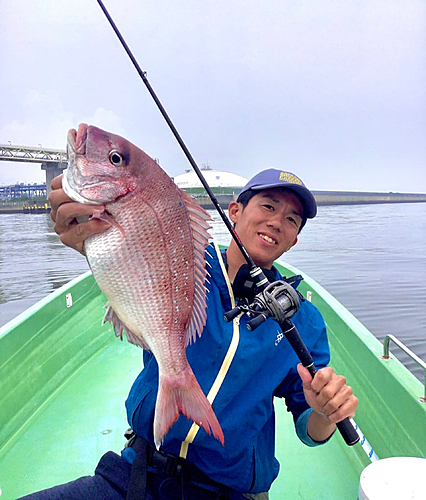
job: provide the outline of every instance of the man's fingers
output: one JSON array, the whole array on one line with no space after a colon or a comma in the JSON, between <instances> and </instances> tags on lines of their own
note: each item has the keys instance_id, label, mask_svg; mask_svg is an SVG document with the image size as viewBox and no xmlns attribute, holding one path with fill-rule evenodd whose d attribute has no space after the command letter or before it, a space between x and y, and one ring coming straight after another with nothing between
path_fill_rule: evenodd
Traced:
<instances>
[{"instance_id":1,"label":"man's fingers","mask_svg":"<svg viewBox=\"0 0 426 500\"><path fill-rule=\"evenodd\" d=\"M337 423L348 417L352 419L355 415L355 412L358 405L359 400L355 396L351 396L351 397L338 407L338 409L327 416L330 421L334 423Z\"/></svg>"},{"instance_id":2,"label":"man's fingers","mask_svg":"<svg viewBox=\"0 0 426 500\"><path fill-rule=\"evenodd\" d=\"M86 222L69 226L68 230L61 233L58 233L63 244L73 248L84 254L84 242L86 239L111 227L110 223L106 221L97 219L94 219Z\"/></svg>"},{"instance_id":3,"label":"man's fingers","mask_svg":"<svg viewBox=\"0 0 426 500\"><path fill-rule=\"evenodd\" d=\"M88 218L104 209L103 205L93 205L77 203L68 197L62 188L62 174L52 180L51 185L52 189L49 195L49 201L51 205L51 218L55 222L54 229L59 236L63 244L75 249L84 254L84 240L111 227L110 223L106 221L98 219L93 219L78 223L77 219L85 216Z\"/></svg>"},{"instance_id":4,"label":"man's fingers","mask_svg":"<svg viewBox=\"0 0 426 500\"><path fill-rule=\"evenodd\" d=\"M350 400L353 394L352 387L345 385L335 394L335 396L331 398L323 404L320 403L322 410L325 415L330 416L346 403L346 402Z\"/></svg>"},{"instance_id":5,"label":"man's fingers","mask_svg":"<svg viewBox=\"0 0 426 500\"><path fill-rule=\"evenodd\" d=\"M51 206L51 217L54 222L56 222L57 212L58 208L63 204L73 202L65 193L62 188L60 188L51 191L48 198Z\"/></svg>"},{"instance_id":6,"label":"man's fingers","mask_svg":"<svg viewBox=\"0 0 426 500\"><path fill-rule=\"evenodd\" d=\"M315 392L319 393L333 378L335 374L334 370L330 367L326 367L318 370L315 374L314 378L312 382L312 388Z\"/></svg>"},{"instance_id":7,"label":"man's fingers","mask_svg":"<svg viewBox=\"0 0 426 500\"><path fill-rule=\"evenodd\" d=\"M326 384L321 389L318 394L317 400L319 404L323 407L337 395L345 387L349 387L346 384L346 380L344 376L335 375L332 380L331 380Z\"/></svg>"},{"instance_id":8,"label":"man's fingers","mask_svg":"<svg viewBox=\"0 0 426 500\"><path fill-rule=\"evenodd\" d=\"M59 174L61 175L55 177L51 182L51 189L54 190L58 189L62 187L62 180L63 174Z\"/></svg>"},{"instance_id":9,"label":"man's fingers","mask_svg":"<svg viewBox=\"0 0 426 500\"><path fill-rule=\"evenodd\" d=\"M311 387L312 377L307 368L305 368L300 362L297 366L297 370L300 377L302 381L303 387L306 390L311 390Z\"/></svg>"},{"instance_id":10,"label":"man's fingers","mask_svg":"<svg viewBox=\"0 0 426 500\"><path fill-rule=\"evenodd\" d=\"M70 226L76 223L74 219L85 216L89 217L100 210L103 206L93 205L87 205L79 203L73 202L66 203L62 203L57 209L55 219L56 223L54 227L56 233L61 235L64 232L69 230Z\"/></svg>"},{"instance_id":11,"label":"man's fingers","mask_svg":"<svg viewBox=\"0 0 426 500\"><path fill-rule=\"evenodd\" d=\"M343 376L335 374L334 370L329 367L320 370L316 373L312 383L312 389L319 389L316 398L316 403L319 407L320 413L326 416L331 422L336 423L347 417L353 417L358 404L358 400L353 394L352 388L346 384L346 380Z\"/></svg>"}]
</instances>

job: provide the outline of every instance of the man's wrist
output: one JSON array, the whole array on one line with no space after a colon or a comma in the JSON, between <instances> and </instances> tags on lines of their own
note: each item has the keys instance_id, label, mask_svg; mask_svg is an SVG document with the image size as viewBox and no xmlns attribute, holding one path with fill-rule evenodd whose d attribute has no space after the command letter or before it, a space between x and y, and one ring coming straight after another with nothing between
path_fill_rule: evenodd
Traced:
<instances>
[{"instance_id":1,"label":"man's wrist","mask_svg":"<svg viewBox=\"0 0 426 500\"><path fill-rule=\"evenodd\" d=\"M332 422L324 415L320 413L313 410L309 416L307 424L307 433L309 437L313 440L317 442L323 442L328 440L336 430L336 425Z\"/></svg>"}]
</instances>

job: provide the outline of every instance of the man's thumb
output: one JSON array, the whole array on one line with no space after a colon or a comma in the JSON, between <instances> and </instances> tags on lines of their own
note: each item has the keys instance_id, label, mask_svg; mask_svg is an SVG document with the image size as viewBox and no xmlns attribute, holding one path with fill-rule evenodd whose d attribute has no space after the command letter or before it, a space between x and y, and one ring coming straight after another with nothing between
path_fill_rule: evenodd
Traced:
<instances>
[{"instance_id":1,"label":"man's thumb","mask_svg":"<svg viewBox=\"0 0 426 500\"><path fill-rule=\"evenodd\" d=\"M303 384L303 388L306 390L310 390L311 388L312 377L307 368L305 368L300 362L297 366L297 370Z\"/></svg>"}]
</instances>

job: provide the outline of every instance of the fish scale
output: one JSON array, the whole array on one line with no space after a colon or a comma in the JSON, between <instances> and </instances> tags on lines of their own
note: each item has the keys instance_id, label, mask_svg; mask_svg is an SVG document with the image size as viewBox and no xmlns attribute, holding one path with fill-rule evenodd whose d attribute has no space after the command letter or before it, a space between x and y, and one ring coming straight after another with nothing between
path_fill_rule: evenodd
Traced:
<instances>
[{"instance_id":1,"label":"fish scale","mask_svg":"<svg viewBox=\"0 0 426 500\"><path fill-rule=\"evenodd\" d=\"M105 205L106 212L96 216L112 223L112 227L85 240L85 253L96 281L108 300L108 308L104 320L112 323L117 336L123 338L123 331L130 342L152 351L159 365L159 384L154 421L154 438L157 448L180 414L184 414L224 443L223 432L210 404L201 389L186 358L185 347L201 334L206 321L206 269L204 251L208 242L209 216L188 194L180 190L155 161L127 140L83 123L77 130L68 134L70 163L63 179L64 191L75 201ZM113 164L118 158L124 160L118 165Z\"/></svg>"}]
</instances>

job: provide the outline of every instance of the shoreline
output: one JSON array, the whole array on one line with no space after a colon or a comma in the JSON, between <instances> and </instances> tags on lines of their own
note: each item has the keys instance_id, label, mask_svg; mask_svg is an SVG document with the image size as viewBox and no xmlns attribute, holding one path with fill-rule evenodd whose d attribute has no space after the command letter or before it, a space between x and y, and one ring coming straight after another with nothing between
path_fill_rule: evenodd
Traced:
<instances>
[{"instance_id":1,"label":"shoreline","mask_svg":"<svg viewBox=\"0 0 426 500\"><path fill-rule=\"evenodd\" d=\"M426 202L426 194L414 193L390 193L368 192L332 191L312 191L318 206L343 205L385 204L406 203L422 203ZM44 213L49 213L51 209L46 200L38 200L39 204L36 202L32 205L25 203L21 205L8 205L0 206L0 214L6 214L27 213L31 214ZM196 194L189 191L194 197L195 201L205 209L214 209L215 207L209 196L205 193ZM230 193L225 194L214 194L219 204L223 209L227 209L230 202L236 201L238 194Z\"/></svg>"},{"instance_id":2,"label":"shoreline","mask_svg":"<svg viewBox=\"0 0 426 500\"><path fill-rule=\"evenodd\" d=\"M40 206L34 207L35 206L27 207L21 207L13 206L11 207L0 207L0 215L15 214L33 214L50 213L51 209L51 207Z\"/></svg>"}]
</instances>

